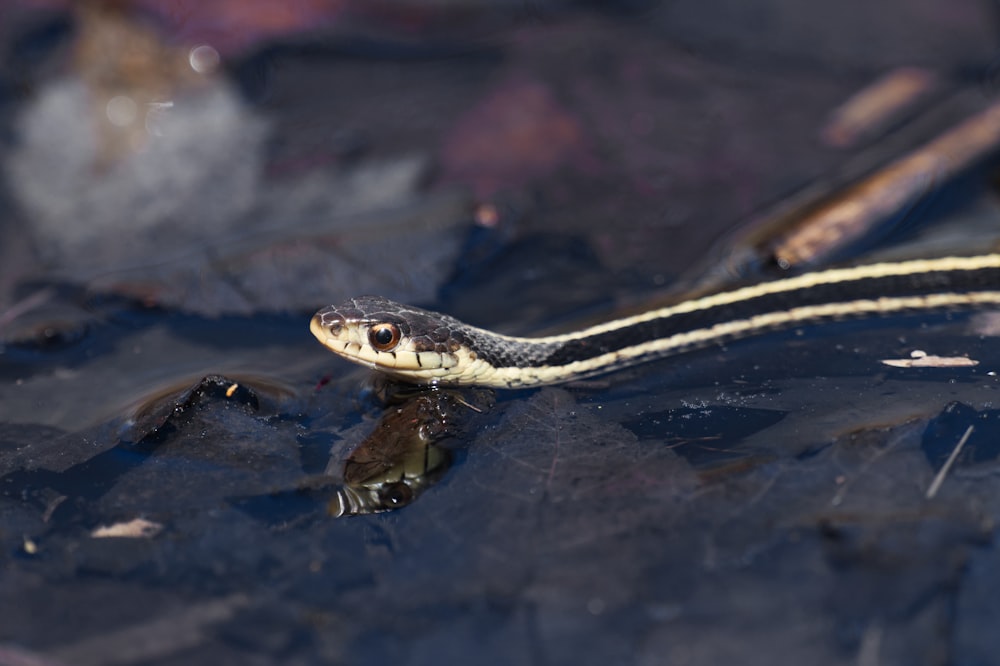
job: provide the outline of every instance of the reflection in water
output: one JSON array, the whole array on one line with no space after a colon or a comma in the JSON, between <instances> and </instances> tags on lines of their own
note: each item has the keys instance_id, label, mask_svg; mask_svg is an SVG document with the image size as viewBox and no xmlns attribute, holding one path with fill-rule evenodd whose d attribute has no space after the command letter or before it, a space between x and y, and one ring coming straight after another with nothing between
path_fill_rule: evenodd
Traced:
<instances>
[{"instance_id":1,"label":"reflection in water","mask_svg":"<svg viewBox=\"0 0 1000 666\"><path fill-rule=\"evenodd\" d=\"M331 460L324 474L311 478L287 493L269 493L270 499L307 496L314 507L317 499L327 503L327 512L335 517L383 512L406 506L443 476L451 461L450 452L438 444L457 433L469 415L489 410L494 400L494 392L484 389L444 390L403 386L387 382L376 389L376 398L386 407L383 416L373 430L346 459ZM114 425L121 443L116 449L149 454L184 427L196 406L212 402L243 405L253 412L281 413L280 403L292 394L284 387L256 378L237 380L221 375L211 375L196 383L170 386L153 393L131 407L122 422ZM140 457L132 462L137 466L145 457ZM114 474L121 473L117 466L111 466Z\"/></svg>"},{"instance_id":2,"label":"reflection in water","mask_svg":"<svg viewBox=\"0 0 1000 666\"><path fill-rule=\"evenodd\" d=\"M400 508L409 504L422 492L441 478L448 468L452 456L437 443L455 434L461 418L470 411L481 412L492 406L493 394L488 390L470 391L423 389L394 395L388 410L374 430L351 454L343 464L343 486L337 489L327 511L335 517L382 512Z\"/></svg>"}]
</instances>

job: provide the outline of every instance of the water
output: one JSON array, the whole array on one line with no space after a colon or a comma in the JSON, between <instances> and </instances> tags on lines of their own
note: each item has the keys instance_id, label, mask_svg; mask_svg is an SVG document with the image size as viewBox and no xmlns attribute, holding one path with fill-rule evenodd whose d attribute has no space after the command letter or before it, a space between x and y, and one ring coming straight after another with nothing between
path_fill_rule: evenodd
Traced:
<instances>
[{"instance_id":1,"label":"water","mask_svg":"<svg viewBox=\"0 0 1000 666\"><path fill-rule=\"evenodd\" d=\"M857 42L855 30L837 30L837 45L758 22L764 52L695 54L662 37L699 16L681 3L648 18L560 15L511 26L478 12L473 33L435 32L448 48L365 48L266 48L232 67L255 81L224 79L201 104L174 107L200 160L179 149L100 154L112 161L94 170L41 149L74 147L74 131L44 132L44 100L61 99L68 118L94 120L82 97L36 72L38 95L23 96L8 66L0 67L3 121L18 142L16 170L7 163L0 224L0 662L26 657L47 663L436 663L476 659L477 663L934 663L994 654L996 462L992 433L999 361L988 323L975 315L890 318L806 328L729 343L572 385L525 391L395 392L325 351L308 332L309 316L328 303L367 291L430 306L482 325L520 334L571 325L640 301L712 257L711 246L730 225L843 162L845 155L810 140L832 107L868 80L867 71L917 45L965 66L983 51L969 33L925 25L904 2L893 8L888 34L906 25L906 40ZM940 217L990 226L994 209L981 182ZM891 368L878 362L916 351L978 359L975 368ZM715 13L685 38L705 49L728 30ZM927 493L968 426L975 429L931 500ZM68 67L99 96L105 79ZM804 38L809 56L775 64L773 53L794 54ZM205 118L226 122L220 143ZM518 142L519 130L553 140ZM982 247L983 234L953 233ZM866 65L845 67L845 51ZM28 117L43 130L22 133Z\"/></svg>"}]
</instances>

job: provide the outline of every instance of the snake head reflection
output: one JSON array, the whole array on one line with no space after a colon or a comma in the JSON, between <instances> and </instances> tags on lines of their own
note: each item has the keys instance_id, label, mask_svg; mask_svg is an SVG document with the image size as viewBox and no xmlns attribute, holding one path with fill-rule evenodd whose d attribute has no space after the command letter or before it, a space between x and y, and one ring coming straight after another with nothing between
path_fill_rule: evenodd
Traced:
<instances>
[{"instance_id":1,"label":"snake head reflection","mask_svg":"<svg viewBox=\"0 0 1000 666\"><path fill-rule=\"evenodd\" d=\"M413 478L392 483L376 484L361 486L344 486L338 489L329 505L328 513L334 517L341 517L347 515L359 515L384 512L402 508L410 504L428 483L421 483Z\"/></svg>"},{"instance_id":2,"label":"snake head reflection","mask_svg":"<svg viewBox=\"0 0 1000 666\"><path fill-rule=\"evenodd\" d=\"M453 434L461 415L488 407L493 395L443 390L422 390L409 395L389 408L371 434L354 450L343 464L343 486L339 487L330 502L328 512L336 517L394 510L406 506L443 476L449 466L451 458L449 451L436 443ZM474 395L478 406L467 401Z\"/></svg>"},{"instance_id":3,"label":"snake head reflection","mask_svg":"<svg viewBox=\"0 0 1000 666\"><path fill-rule=\"evenodd\" d=\"M364 480L346 484L337 490L329 505L328 512L335 517L383 512L402 508L408 505L425 489L434 483L444 474L450 462L450 455L445 449L424 443L421 451L416 447L398 460L396 465L381 473L376 474ZM352 463L348 461L345 468Z\"/></svg>"}]
</instances>

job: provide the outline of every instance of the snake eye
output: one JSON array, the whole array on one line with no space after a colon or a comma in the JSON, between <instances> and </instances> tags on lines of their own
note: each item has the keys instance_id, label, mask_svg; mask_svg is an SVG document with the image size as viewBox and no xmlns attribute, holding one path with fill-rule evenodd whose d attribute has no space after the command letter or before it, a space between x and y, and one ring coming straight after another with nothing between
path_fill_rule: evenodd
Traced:
<instances>
[{"instance_id":1,"label":"snake eye","mask_svg":"<svg viewBox=\"0 0 1000 666\"><path fill-rule=\"evenodd\" d=\"M378 351L386 352L391 350L399 343L401 335L399 328L396 325L388 323L381 323L371 327L368 334L369 341L372 347Z\"/></svg>"},{"instance_id":2,"label":"snake eye","mask_svg":"<svg viewBox=\"0 0 1000 666\"><path fill-rule=\"evenodd\" d=\"M405 483L401 481L388 485L379 491L379 497L386 507L400 507L405 506L411 502L413 498L413 490Z\"/></svg>"}]
</instances>

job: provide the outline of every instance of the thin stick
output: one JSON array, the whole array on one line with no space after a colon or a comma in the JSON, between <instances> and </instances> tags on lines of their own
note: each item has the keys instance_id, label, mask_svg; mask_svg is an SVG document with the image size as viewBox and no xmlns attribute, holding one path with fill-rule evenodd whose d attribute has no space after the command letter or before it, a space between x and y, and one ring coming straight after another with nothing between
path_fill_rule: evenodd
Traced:
<instances>
[{"instance_id":1,"label":"thin stick","mask_svg":"<svg viewBox=\"0 0 1000 666\"><path fill-rule=\"evenodd\" d=\"M780 265L795 266L810 263L858 239L876 223L892 215L904 212L929 192L995 152L1000 144L1000 104L995 103L873 174L859 181L818 206L816 210L806 213L804 220L776 244L772 253Z\"/></svg>"},{"instance_id":2,"label":"thin stick","mask_svg":"<svg viewBox=\"0 0 1000 666\"><path fill-rule=\"evenodd\" d=\"M935 477L926 494L926 499L931 499L935 496L962 449L975 428L970 424L946 461Z\"/></svg>"},{"instance_id":3,"label":"thin stick","mask_svg":"<svg viewBox=\"0 0 1000 666\"><path fill-rule=\"evenodd\" d=\"M25 313L36 308L50 300L54 294L53 290L47 288L38 291L12 305L7 309L0 312L0 329L1 329Z\"/></svg>"}]
</instances>

